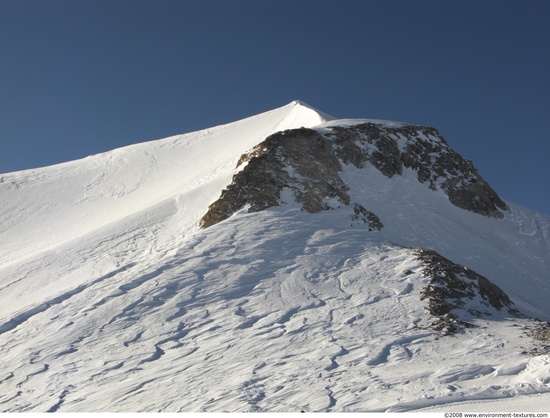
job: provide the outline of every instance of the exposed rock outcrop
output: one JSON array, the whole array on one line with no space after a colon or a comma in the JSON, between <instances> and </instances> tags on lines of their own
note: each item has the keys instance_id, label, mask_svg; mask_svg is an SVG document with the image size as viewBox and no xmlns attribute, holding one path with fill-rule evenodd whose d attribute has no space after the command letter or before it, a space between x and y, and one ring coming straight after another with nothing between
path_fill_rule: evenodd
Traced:
<instances>
[{"instance_id":1,"label":"exposed rock outcrop","mask_svg":"<svg viewBox=\"0 0 550 418\"><path fill-rule=\"evenodd\" d=\"M373 212L369 211L359 204L354 204L354 213L352 216L352 221L361 221L365 224L368 224L369 231L376 230L380 231L384 226L378 217Z\"/></svg>"},{"instance_id":2,"label":"exposed rock outcrop","mask_svg":"<svg viewBox=\"0 0 550 418\"><path fill-rule=\"evenodd\" d=\"M550 322L546 321L542 321L537 319L533 319L534 327L526 333L534 340L534 346L530 349L525 351L523 354L533 355L534 356L550 354Z\"/></svg>"},{"instance_id":3,"label":"exposed rock outcrop","mask_svg":"<svg viewBox=\"0 0 550 418\"><path fill-rule=\"evenodd\" d=\"M249 205L249 212L256 212L270 207L287 203L281 200L281 192L285 187L290 190L294 198L307 212L314 213L329 209L335 205L350 205L350 199L347 193L348 188L339 175L341 164L334 151L331 141L315 130L303 128L279 132L270 136L256 147L248 154L241 157L239 165L246 163L245 167L235 175L232 182L222 193L219 199L210 206L208 211L201 221L201 227L207 227L227 218L246 205Z\"/></svg>"},{"instance_id":4,"label":"exposed rock outcrop","mask_svg":"<svg viewBox=\"0 0 550 418\"><path fill-rule=\"evenodd\" d=\"M435 128L402 124L400 127L388 127L374 123L366 123L347 127L332 127L330 135L336 146L336 152L345 164L352 164L359 168L363 167L366 162L370 163L386 176L401 175L404 167L410 168L417 172L418 182L427 183L432 190L441 189L447 194L450 202L460 208L491 217L502 218L507 206L479 174L472 162L466 160L448 146L446 141Z\"/></svg>"},{"instance_id":5,"label":"exposed rock outcrop","mask_svg":"<svg viewBox=\"0 0 550 418\"><path fill-rule=\"evenodd\" d=\"M501 218L507 206L481 177L470 161L466 161L449 147L445 140L434 128L402 124L385 125L380 123L363 123L350 126L332 126L317 130L302 128L283 131L271 135L241 158L238 165L246 164L243 169L234 176L232 182L222 193L219 199L211 205L199 224L205 228L226 219L247 205L250 213L286 203L281 197L282 189L288 189L295 200L308 212L312 213L351 204L347 186L339 176L343 165L353 165L359 169L369 163L387 177L403 174L404 166L415 171L419 182L427 184L431 190L441 189L447 194L450 202L456 206L485 216ZM360 216L371 230L380 230L383 226L379 218L368 210L355 204L351 220L358 220Z\"/></svg>"},{"instance_id":6,"label":"exposed rock outcrop","mask_svg":"<svg viewBox=\"0 0 550 418\"><path fill-rule=\"evenodd\" d=\"M422 290L420 299L427 302L427 309L434 318L433 328L447 333L455 332L460 327L471 327L472 325L464 316L483 317L490 316L500 311L504 311L515 317L524 317L516 308L508 296L497 286L481 275L463 266L454 263L432 250L422 249L417 249L414 253L424 264L423 274L430 279L430 284Z\"/></svg>"}]
</instances>

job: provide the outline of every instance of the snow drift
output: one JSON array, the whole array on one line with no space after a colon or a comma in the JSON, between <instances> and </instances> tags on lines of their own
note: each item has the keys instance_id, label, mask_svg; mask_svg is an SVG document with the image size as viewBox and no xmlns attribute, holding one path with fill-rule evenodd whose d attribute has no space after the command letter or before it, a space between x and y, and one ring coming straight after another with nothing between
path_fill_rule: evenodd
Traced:
<instances>
[{"instance_id":1,"label":"snow drift","mask_svg":"<svg viewBox=\"0 0 550 418\"><path fill-rule=\"evenodd\" d=\"M56 166L0 175L0 335L0 403L3 411L401 411L467 401L539 396L541 411L550 391L550 362L545 341L549 290L550 218L501 200L470 163L461 159L434 129L395 122L364 120L336 120L297 100L281 108L223 126L127 147Z\"/></svg>"}]
</instances>

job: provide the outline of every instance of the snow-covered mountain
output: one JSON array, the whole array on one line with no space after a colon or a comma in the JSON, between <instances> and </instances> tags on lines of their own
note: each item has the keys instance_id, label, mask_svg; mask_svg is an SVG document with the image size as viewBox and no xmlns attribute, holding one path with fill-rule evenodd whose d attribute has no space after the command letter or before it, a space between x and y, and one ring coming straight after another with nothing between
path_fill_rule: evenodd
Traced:
<instances>
[{"instance_id":1,"label":"snow-covered mountain","mask_svg":"<svg viewBox=\"0 0 550 418\"><path fill-rule=\"evenodd\" d=\"M299 101L231 124L123 148L54 166L0 175L0 411L405 411L463 402L529 398L532 408L550 410L549 304L550 218L501 199L479 174L472 163L457 155L434 128L387 121L335 119Z\"/></svg>"}]
</instances>

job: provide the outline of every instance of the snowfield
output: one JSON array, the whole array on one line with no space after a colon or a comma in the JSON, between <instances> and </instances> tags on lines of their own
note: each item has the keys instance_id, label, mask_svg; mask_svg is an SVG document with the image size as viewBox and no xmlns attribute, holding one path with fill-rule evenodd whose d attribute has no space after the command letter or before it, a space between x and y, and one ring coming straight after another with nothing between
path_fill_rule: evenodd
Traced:
<instances>
[{"instance_id":1,"label":"snowfield","mask_svg":"<svg viewBox=\"0 0 550 418\"><path fill-rule=\"evenodd\" d=\"M528 405L531 411L550 411L550 355L534 350L538 343L530 337L536 323L530 319L513 317L504 311L469 319L475 326L447 336L435 331L420 292L430 283L413 249L430 248L459 264L480 273L504 290L525 315L550 321L550 218L510 203L504 219L489 218L451 206L446 195L418 182L411 170L389 179L372 167L344 167L342 174L352 199L374 212L384 224L382 231L369 231L366 225L352 219L353 210L348 206L309 215L285 194L286 205L251 214L244 209L227 220L204 230L198 228L199 220L233 178L239 157L274 132L303 126L322 130L331 125L360 123L365 120L336 120L296 100L284 107L223 126L127 147L54 166L0 175L0 410L7 412L56 412L345 411L396 412L469 406L499 411L499 406ZM375 121L396 127L400 123Z\"/></svg>"}]
</instances>

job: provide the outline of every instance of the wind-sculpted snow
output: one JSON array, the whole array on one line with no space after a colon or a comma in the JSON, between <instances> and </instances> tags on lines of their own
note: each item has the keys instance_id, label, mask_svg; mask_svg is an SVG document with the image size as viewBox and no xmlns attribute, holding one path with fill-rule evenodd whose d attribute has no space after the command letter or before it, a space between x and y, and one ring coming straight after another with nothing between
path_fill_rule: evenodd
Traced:
<instances>
[{"instance_id":1,"label":"wind-sculpted snow","mask_svg":"<svg viewBox=\"0 0 550 418\"><path fill-rule=\"evenodd\" d=\"M531 399L534 410L550 398L550 358L548 354L550 219L508 202L502 216L486 216L455 206L447 193L437 191L447 181L440 177L419 181L420 170L403 162L400 174L388 176L395 160L384 161L367 142L355 141L360 153L327 137L333 128L373 123L385 129L405 129L408 124L376 121L335 121L298 101L285 107L224 126L126 148L61 165L0 176L0 353L0 411L14 412L185 411L411 411L463 402ZM301 127L314 128L314 136L324 138L316 155L337 150L336 159L299 166L300 156L289 152L281 169L289 181L274 195L276 202L250 214L247 209L260 200L232 207L224 221L200 230L199 220L237 174L256 164L251 159L237 167L238 160L273 133ZM470 324L449 335L432 325L440 319L425 290L438 285L451 314ZM323 185L311 181L319 172L325 176ZM406 139L395 136L402 156ZM452 287L457 284L466 288L463 296ZM436 263L427 263L422 250Z\"/></svg>"},{"instance_id":2,"label":"wind-sculpted snow","mask_svg":"<svg viewBox=\"0 0 550 418\"><path fill-rule=\"evenodd\" d=\"M406 410L462 400L485 392L486 399L547 392L550 379L549 356L531 357L519 354L533 343L524 334L534 325L526 318L472 317L472 327L444 339L431 326L432 316L420 298L430 279L424 275L425 264L413 250L386 243L366 231L366 225L351 226L334 210L313 216L294 208L281 209L240 215L198 234L160 266L145 262L127 266L95 281L63 302L54 304L0 335L0 348L3 353L0 404L4 411L360 411ZM526 371L538 364L537 377Z\"/></svg>"}]
</instances>

